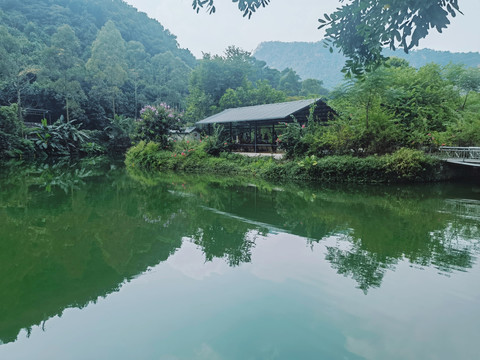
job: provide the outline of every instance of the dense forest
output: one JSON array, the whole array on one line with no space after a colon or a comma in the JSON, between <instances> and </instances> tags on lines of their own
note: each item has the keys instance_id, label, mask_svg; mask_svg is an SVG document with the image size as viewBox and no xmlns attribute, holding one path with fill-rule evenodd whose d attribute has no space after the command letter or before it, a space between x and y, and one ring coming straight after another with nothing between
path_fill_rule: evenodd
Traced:
<instances>
[{"instance_id":1,"label":"dense forest","mask_svg":"<svg viewBox=\"0 0 480 360\"><path fill-rule=\"evenodd\" d=\"M253 54L257 59L265 61L268 65L274 68L281 69L289 67L293 69L303 78L310 78L322 80L326 88L331 89L340 84L343 78L341 71L346 59L343 55L337 52L330 53L329 49L325 47L323 42L307 43L309 42L283 42L276 41L261 43L254 52ZM427 49L417 50L410 51L407 55L403 50L392 51L386 48L383 53L386 56L393 56L407 60L414 68L419 68L429 63L435 63L442 66L448 65L449 63L458 64L462 64L468 67L476 67L480 66L480 53L471 52L469 53L454 53L447 51L439 51Z\"/></svg>"},{"instance_id":2,"label":"dense forest","mask_svg":"<svg viewBox=\"0 0 480 360\"><path fill-rule=\"evenodd\" d=\"M120 0L111 1L93 0L32 0L20 1L1 0L0 54L1 58L0 80L1 90L0 101L2 105L17 103L20 109L47 109L51 119L56 120L61 114L77 119L90 128L102 127L106 118L112 118L114 112L134 117L142 104L162 100L178 108L183 108L191 68L195 66L196 60L188 50L179 48L175 37L159 23ZM29 112L18 112L28 117Z\"/></svg>"},{"instance_id":3,"label":"dense forest","mask_svg":"<svg viewBox=\"0 0 480 360\"><path fill-rule=\"evenodd\" d=\"M236 149L236 141L226 128L216 127L210 136L197 141L169 143L156 141L139 143L127 151L126 162L130 168L162 171L171 170L215 172L233 174L245 174L277 180L289 179L328 182L371 182L432 181L449 179L449 173L442 170L439 160L431 155L441 146L478 146L480 142L480 68L451 64L444 66L431 63L416 69L403 59L390 57L386 62L360 79L350 78L328 94L328 104L336 111L336 116L328 121L315 118L315 107L311 108L307 123L299 123L295 118L283 123L275 124L276 138L272 136L271 143L284 151L284 160L276 162L269 157L257 159L229 153ZM250 130L256 138L263 136L262 129ZM271 128L265 128L267 134Z\"/></svg>"},{"instance_id":4,"label":"dense forest","mask_svg":"<svg viewBox=\"0 0 480 360\"><path fill-rule=\"evenodd\" d=\"M87 143L89 151L100 152L104 150L96 145L119 151L129 146L136 130L136 139L149 138L148 132L159 130L135 125L145 106L161 104L162 111L177 121L168 128L190 124L227 107L259 104L282 101L290 97L324 95L328 93L319 80L308 79L304 81L291 69L280 71L268 67L265 62L257 60L248 53L230 46L222 56L205 54L203 59L197 61L188 49L180 49L175 37L159 23L121 0L30 0L22 1L0 0L0 107L0 157L40 152L48 154L71 154ZM24 124L37 124L35 130L24 129ZM88 130L98 133L84 133Z\"/></svg>"},{"instance_id":5,"label":"dense forest","mask_svg":"<svg viewBox=\"0 0 480 360\"><path fill-rule=\"evenodd\" d=\"M395 57L362 78L346 80L330 92L323 86L323 79L303 78L290 66L280 72L250 53L234 46L227 47L223 55L204 54L198 61L188 50L179 48L174 36L159 23L122 1L80 0L46 0L17 2L8 0L1 0L0 46L0 158L81 154L122 153L133 144L154 142L160 151L186 153L186 147L177 150L172 135L201 119L228 108L263 104L307 98L325 98L335 110L337 116L328 127L313 123L305 129L294 124L277 137L278 146L291 158L314 156L355 154L360 157L393 153L404 148L423 151L439 145L471 146L480 144L479 104L480 70L476 54L464 54L461 61L469 66L452 64L449 57L435 56L435 60L449 65L414 63ZM287 53L294 63L298 58L340 78L343 60L335 60L335 54L311 51L319 44L281 44L275 48L294 46ZM218 154L232 149L218 128L215 135L201 145L207 154ZM428 63L429 51L418 51L409 56L415 60L416 53ZM273 56L283 60L285 54L278 50ZM268 44L264 44L256 51L257 57Z\"/></svg>"}]
</instances>

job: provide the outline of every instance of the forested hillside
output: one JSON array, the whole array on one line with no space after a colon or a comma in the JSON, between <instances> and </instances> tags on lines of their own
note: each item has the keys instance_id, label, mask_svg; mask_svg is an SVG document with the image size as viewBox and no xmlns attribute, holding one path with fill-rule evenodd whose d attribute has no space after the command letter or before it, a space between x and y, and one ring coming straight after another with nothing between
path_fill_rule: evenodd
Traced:
<instances>
[{"instance_id":1,"label":"forested hillside","mask_svg":"<svg viewBox=\"0 0 480 360\"><path fill-rule=\"evenodd\" d=\"M303 80L291 69L278 70L269 68L265 62L256 60L251 54L233 46L228 48L223 55L205 55L203 59L197 61L189 50L179 48L176 37L160 24L121 0L0 0L0 157L35 156L61 156L82 153L122 152L134 142L145 140L163 141L166 147L170 133L225 108L276 102L303 97L317 97L328 93L320 81L312 79Z\"/></svg>"},{"instance_id":2,"label":"forested hillside","mask_svg":"<svg viewBox=\"0 0 480 360\"><path fill-rule=\"evenodd\" d=\"M19 117L25 117L29 120L40 120L26 109L48 109L48 117L54 121L61 115L77 119L90 128L103 128L107 120L117 114L136 118L142 106L151 103L164 102L175 108L185 109L185 100L188 90L188 81L191 70L196 64L196 59L188 50L179 48L176 38L159 23L121 0L0 0L0 105L19 104Z\"/></svg>"},{"instance_id":3,"label":"forested hillside","mask_svg":"<svg viewBox=\"0 0 480 360\"><path fill-rule=\"evenodd\" d=\"M253 54L257 59L265 61L268 66L278 69L291 68L297 72L303 78L312 78L321 80L326 88L331 89L337 85L342 81L342 74L340 71L345 63L345 57L337 52L330 53L328 49L323 46L323 42L310 43L304 42L266 42L260 44ZM468 67L476 67L480 66L480 53L453 53L446 51L439 51L425 49L412 51L408 55L402 51L396 51L386 50L383 55L402 58L408 61L411 66L419 68L431 62L441 65L446 65L450 62L456 64L462 64Z\"/></svg>"}]
</instances>

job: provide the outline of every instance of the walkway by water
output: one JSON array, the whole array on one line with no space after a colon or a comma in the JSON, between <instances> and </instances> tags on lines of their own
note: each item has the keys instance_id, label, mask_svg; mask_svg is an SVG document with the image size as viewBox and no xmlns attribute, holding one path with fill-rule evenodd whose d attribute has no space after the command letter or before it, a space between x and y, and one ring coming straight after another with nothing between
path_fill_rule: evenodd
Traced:
<instances>
[{"instance_id":1,"label":"walkway by water","mask_svg":"<svg viewBox=\"0 0 480 360\"><path fill-rule=\"evenodd\" d=\"M250 157L267 157L265 156L271 157L278 160L283 159L284 155L283 153L261 153L239 152L235 154L237 154Z\"/></svg>"},{"instance_id":2,"label":"walkway by water","mask_svg":"<svg viewBox=\"0 0 480 360\"><path fill-rule=\"evenodd\" d=\"M480 167L480 160L472 159L465 159L453 158L449 158L443 160L447 162L447 163L472 167Z\"/></svg>"},{"instance_id":3,"label":"walkway by water","mask_svg":"<svg viewBox=\"0 0 480 360\"><path fill-rule=\"evenodd\" d=\"M451 147L443 146L439 148L441 158L446 162L451 164L467 166L472 167L480 167L480 147Z\"/></svg>"}]
</instances>

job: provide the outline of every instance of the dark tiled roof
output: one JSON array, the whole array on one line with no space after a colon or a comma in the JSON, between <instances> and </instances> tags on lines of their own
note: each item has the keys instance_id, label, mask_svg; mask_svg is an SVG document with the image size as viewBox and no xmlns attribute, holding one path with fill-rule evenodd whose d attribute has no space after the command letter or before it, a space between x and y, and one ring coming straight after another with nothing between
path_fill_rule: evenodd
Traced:
<instances>
[{"instance_id":1,"label":"dark tiled roof","mask_svg":"<svg viewBox=\"0 0 480 360\"><path fill-rule=\"evenodd\" d=\"M285 119L299 111L309 108L311 104L317 101L316 99L310 99L306 100L302 100L289 102L261 105L227 109L220 113L216 114L198 122L197 125L217 123L225 123L234 122L253 121L276 120Z\"/></svg>"}]
</instances>

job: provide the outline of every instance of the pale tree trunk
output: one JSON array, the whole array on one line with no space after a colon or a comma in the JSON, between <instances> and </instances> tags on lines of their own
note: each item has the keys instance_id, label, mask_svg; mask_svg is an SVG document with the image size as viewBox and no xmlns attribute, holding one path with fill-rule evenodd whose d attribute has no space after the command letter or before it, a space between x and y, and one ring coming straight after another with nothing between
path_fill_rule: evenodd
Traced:
<instances>
[{"instance_id":1,"label":"pale tree trunk","mask_svg":"<svg viewBox=\"0 0 480 360\"><path fill-rule=\"evenodd\" d=\"M469 94L469 90L466 94L463 105L462 106L462 110L464 110L467 100Z\"/></svg>"},{"instance_id":2,"label":"pale tree trunk","mask_svg":"<svg viewBox=\"0 0 480 360\"><path fill-rule=\"evenodd\" d=\"M22 109L21 98L21 91L19 85L17 88L17 99L18 115L19 121L23 123Z\"/></svg>"},{"instance_id":3,"label":"pale tree trunk","mask_svg":"<svg viewBox=\"0 0 480 360\"><path fill-rule=\"evenodd\" d=\"M66 113L67 121L68 123L70 119L69 116L69 104L68 97L66 97Z\"/></svg>"},{"instance_id":4,"label":"pale tree trunk","mask_svg":"<svg viewBox=\"0 0 480 360\"><path fill-rule=\"evenodd\" d=\"M64 93L66 105L66 114L67 122L69 122L69 104L67 90L67 74L65 70L64 75Z\"/></svg>"},{"instance_id":5,"label":"pale tree trunk","mask_svg":"<svg viewBox=\"0 0 480 360\"><path fill-rule=\"evenodd\" d=\"M135 120L137 119L138 107L138 87L137 80L135 80Z\"/></svg>"},{"instance_id":6,"label":"pale tree trunk","mask_svg":"<svg viewBox=\"0 0 480 360\"><path fill-rule=\"evenodd\" d=\"M369 125L369 111L371 103L371 99L369 97L369 99L366 106L366 129L368 129Z\"/></svg>"},{"instance_id":7,"label":"pale tree trunk","mask_svg":"<svg viewBox=\"0 0 480 360\"><path fill-rule=\"evenodd\" d=\"M112 97L113 114L113 119L115 119L116 112L115 107L115 92Z\"/></svg>"}]
</instances>

